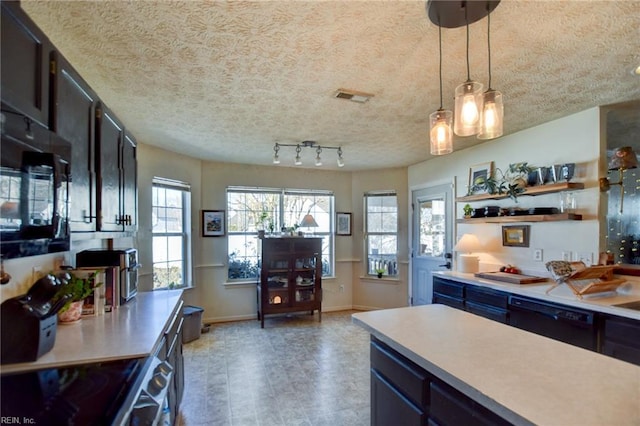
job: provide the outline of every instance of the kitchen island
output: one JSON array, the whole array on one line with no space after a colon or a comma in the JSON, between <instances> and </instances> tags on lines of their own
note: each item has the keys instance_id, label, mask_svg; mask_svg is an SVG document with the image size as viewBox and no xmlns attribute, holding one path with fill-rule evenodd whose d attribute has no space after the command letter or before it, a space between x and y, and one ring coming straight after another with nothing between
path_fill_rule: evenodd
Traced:
<instances>
[{"instance_id":1,"label":"kitchen island","mask_svg":"<svg viewBox=\"0 0 640 426\"><path fill-rule=\"evenodd\" d=\"M420 396L415 397L395 385L392 363L386 361L379 363L384 367L382 373L372 369L372 424L377 424L376 419L386 411L382 407L390 398L377 398L373 377L379 377L406 401L411 410L421 413L417 418L425 422L427 418L438 424L450 424L443 417L447 410L441 407L440 389L444 388L447 395L461 395L455 403L463 407L478 407L477 411L481 413L485 410L495 417L513 424L601 425L605 424L628 425L640 425L640 367L502 324L442 305L428 305L416 307L382 310L353 314L353 322L368 330L372 336L372 362L376 353L386 353L390 360L398 360L397 369L411 372L410 376L424 378Z\"/></svg>"}]
</instances>

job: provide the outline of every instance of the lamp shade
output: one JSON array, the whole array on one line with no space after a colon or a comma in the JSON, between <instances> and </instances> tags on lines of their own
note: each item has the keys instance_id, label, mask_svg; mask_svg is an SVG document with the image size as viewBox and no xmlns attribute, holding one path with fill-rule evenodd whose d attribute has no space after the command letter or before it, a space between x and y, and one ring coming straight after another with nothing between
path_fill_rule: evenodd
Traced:
<instances>
[{"instance_id":1,"label":"lamp shade","mask_svg":"<svg viewBox=\"0 0 640 426\"><path fill-rule=\"evenodd\" d=\"M477 237L473 234L464 234L457 243L453 249L458 252L468 253L477 252L482 250L482 245Z\"/></svg>"},{"instance_id":2,"label":"lamp shade","mask_svg":"<svg viewBox=\"0 0 640 426\"><path fill-rule=\"evenodd\" d=\"M473 234L463 234L463 235L453 249L464 254L459 254L459 260L457 264L457 268L458 272L467 273L476 273L479 269L479 258L470 254L472 252L476 252L481 250L482 246L478 238Z\"/></svg>"},{"instance_id":3,"label":"lamp shade","mask_svg":"<svg viewBox=\"0 0 640 426\"><path fill-rule=\"evenodd\" d=\"M458 86L455 91L454 133L459 136L469 136L478 134L480 130L480 118L482 107L483 95L482 93L483 85L474 81L468 81Z\"/></svg>"},{"instance_id":4,"label":"lamp shade","mask_svg":"<svg viewBox=\"0 0 640 426\"><path fill-rule=\"evenodd\" d=\"M431 155L445 155L451 153L453 150L452 146L453 144L452 122L453 116L451 111L440 109L430 115L430 151Z\"/></svg>"},{"instance_id":5,"label":"lamp shade","mask_svg":"<svg viewBox=\"0 0 640 426\"><path fill-rule=\"evenodd\" d=\"M480 133L477 135L478 139L492 139L502 136L503 132L503 120L504 110L502 96L501 92L491 89L483 93L483 106L480 119L481 123Z\"/></svg>"},{"instance_id":6,"label":"lamp shade","mask_svg":"<svg viewBox=\"0 0 640 426\"><path fill-rule=\"evenodd\" d=\"M622 147L615 149L611 159L609 163L608 170L616 170L638 168L638 161L636 153L633 151L632 147L628 146L626 147Z\"/></svg>"},{"instance_id":7,"label":"lamp shade","mask_svg":"<svg viewBox=\"0 0 640 426\"><path fill-rule=\"evenodd\" d=\"M312 215L308 214L303 217L303 218L300 224L298 225L301 227L318 227L318 225Z\"/></svg>"}]
</instances>

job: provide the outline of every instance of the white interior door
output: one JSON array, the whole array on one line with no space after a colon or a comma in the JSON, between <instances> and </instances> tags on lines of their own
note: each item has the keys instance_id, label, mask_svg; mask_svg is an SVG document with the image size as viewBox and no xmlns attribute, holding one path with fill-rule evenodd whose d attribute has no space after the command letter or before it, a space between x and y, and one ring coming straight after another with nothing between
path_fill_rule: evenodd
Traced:
<instances>
[{"instance_id":1,"label":"white interior door","mask_svg":"<svg viewBox=\"0 0 640 426\"><path fill-rule=\"evenodd\" d=\"M413 210L412 225L411 294L411 305L418 305L430 304L432 300L432 271L451 269L451 254L453 234L453 184L446 184L412 191L412 202Z\"/></svg>"}]
</instances>

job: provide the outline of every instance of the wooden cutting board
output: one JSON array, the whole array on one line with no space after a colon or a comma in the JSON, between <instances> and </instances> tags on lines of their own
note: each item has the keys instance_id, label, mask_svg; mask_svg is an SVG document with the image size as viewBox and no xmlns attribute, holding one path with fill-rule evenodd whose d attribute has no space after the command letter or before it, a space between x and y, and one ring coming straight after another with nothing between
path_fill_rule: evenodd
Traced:
<instances>
[{"instance_id":1,"label":"wooden cutting board","mask_svg":"<svg viewBox=\"0 0 640 426\"><path fill-rule=\"evenodd\" d=\"M526 284L544 282L548 280L548 278L509 273L501 272L482 272L473 274L477 277L492 280L511 283L518 284Z\"/></svg>"}]
</instances>

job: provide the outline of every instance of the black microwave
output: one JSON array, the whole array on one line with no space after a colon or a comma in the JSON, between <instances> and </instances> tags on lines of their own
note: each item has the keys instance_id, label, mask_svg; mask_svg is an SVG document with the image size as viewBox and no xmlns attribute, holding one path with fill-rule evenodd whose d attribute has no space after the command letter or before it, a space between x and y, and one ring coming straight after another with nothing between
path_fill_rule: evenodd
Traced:
<instances>
[{"instance_id":1,"label":"black microwave","mask_svg":"<svg viewBox=\"0 0 640 426\"><path fill-rule=\"evenodd\" d=\"M21 257L66 251L70 250L70 238L68 220L71 144L29 118L3 104L0 115L1 135L0 158L0 253L3 259Z\"/></svg>"}]
</instances>

